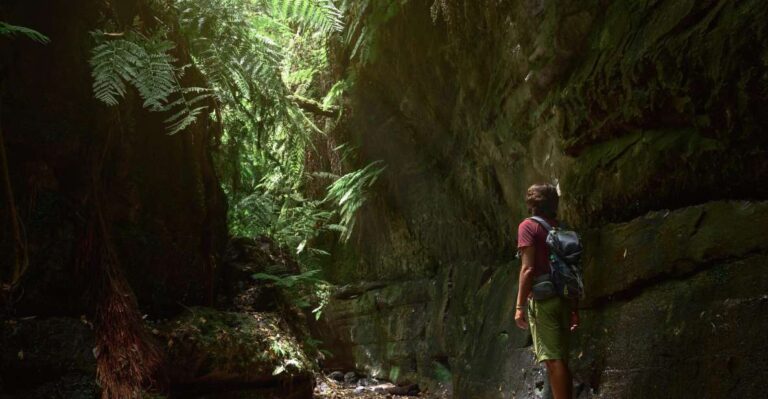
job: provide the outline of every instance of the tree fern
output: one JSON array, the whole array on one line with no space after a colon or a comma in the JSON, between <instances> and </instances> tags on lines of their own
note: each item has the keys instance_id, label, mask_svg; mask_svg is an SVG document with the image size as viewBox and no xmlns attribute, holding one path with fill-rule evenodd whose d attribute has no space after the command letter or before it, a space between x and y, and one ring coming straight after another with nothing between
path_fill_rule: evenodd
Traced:
<instances>
[{"instance_id":1,"label":"tree fern","mask_svg":"<svg viewBox=\"0 0 768 399\"><path fill-rule=\"evenodd\" d=\"M99 30L91 33L98 44L92 50L91 61L94 97L109 106L115 106L126 96L128 84L136 89L143 101L143 106L151 111L171 113L166 120L169 135L178 133L194 123L197 119L208 107L200 104L210 97L210 90L203 88L184 88L180 85L177 71L173 64L177 61L169 54L175 47L173 43L164 38L164 34L158 33L150 38L134 31L115 37Z\"/></svg>"},{"instance_id":2,"label":"tree fern","mask_svg":"<svg viewBox=\"0 0 768 399\"><path fill-rule=\"evenodd\" d=\"M116 39L110 38L103 32L97 31L93 34L98 44L93 48L91 60L94 93L95 97L108 105L115 105L125 96L127 83L135 87L144 101L144 106L153 110L161 109L165 100L180 89L177 82L173 65L175 59L168 54L175 46L170 41L157 37L147 38L139 34L132 33Z\"/></svg>"},{"instance_id":3,"label":"tree fern","mask_svg":"<svg viewBox=\"0 0 768 399\"><path fill-rule=\"evenodd\" d=\"M168 124L168 134L172 135L180 132L196 122L200 115L209 109L208 105L204 104L213 96L208 88L189 87L180 89L177 93L178 99L160 108L161 111L175 112L164 121Z\"/></svg>"},{"instance_id":4,"label":"tree fern","mask_svg":"<svg viewBox=\"0 0 768 399\"><path fill-rule=\"evenodd\" d=\"M166 40L148 40L145 46L145 57L137 72L135 79L136 86L144 102L144 106L153 110L158 110L162 108L164 103L171 94L179 91L179 86L176 80L174 68L172 64L176 61L168 52L172 50L175 46L170 42Z\"/></svg>"},{"instance_id":5,"label":"tree fern","mask_svg":"<svg viewBox=\"0 0 768 399\"><path fill-rule=\"evenodd\" d=\"M97 40L101 40L100 44L93 48L90 63L92 69L93 89L95 98L110 106L117 105L127 92L126 82L142 84L136 81L138 71L146 63L147 53L143 47L133 41L124 39L104 40L104 32L97 31L92 34Z\"/></svg>"}]
</instances>

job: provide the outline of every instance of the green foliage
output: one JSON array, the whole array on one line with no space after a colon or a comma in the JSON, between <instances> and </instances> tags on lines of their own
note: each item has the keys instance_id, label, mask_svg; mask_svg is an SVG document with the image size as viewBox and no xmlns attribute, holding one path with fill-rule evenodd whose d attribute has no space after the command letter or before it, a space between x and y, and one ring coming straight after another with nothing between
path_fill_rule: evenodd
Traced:
<instances>
[{"instance_id":1,"label":"green foliage","mask_svg":"<svg viewBox=\"0 0 768 399\"><path fill-rule=\"evenodd\" d=\"M220 166L229 186L229 193L236 203L255 192L265 171L275 169L280 171L280 186L293 186L301 179L305 150L311 141L312 135L319 131L314 122L291 99L292 94L306 94L318 71L326 68L325 37L337 30L341 21L337 11L328 0L277 1L191 0L176 0L175 4L178 11L181 29L185 36L190 38L190 48L197 67L204 73L219 100L225 129L222 150L217 158L222 160Z\"/></svg>"},{"instance_id":2,"label":"green foliage","mask_svg":"<svg viewBox=\"0 0 768 399\"><path fill-rule=\"evenodd\" d=\"M22 36L34 41L42 44L46 44L50 42L50 39L46 36L35 30L26 27L8 24L8 23L0 21L0 36Z\"/></svg>"},{"instance_id":3,"label":"green foliage","mask_svg":"<svg viewBox=\"0 0 768 399\"><path fill-rule=\"evenodd\" d=\"M340 225L343 229L340 236L342 241L347 241L351 235L355 222L355 216L360 208L367 199L367 189L371 187L376 181L381 173L385 168L380 161L376 161L363 168L344 175L331 184L328 189L328 193L325 200L337 206L339 214L341 220Z\"/></svg>"},{"instance_id":4,"label":"green foliage","mask_svg":"<svg viewBox=\"0 0 768 399\"><path fill-rule=\"evenodd\" d=\"M349 16L349 22L343 36L344 47L350 50L349 59L364 64L371 62L376 59L377 55L376 51L380 28L401 11L405 0L380 1L372 0L344 0L339 8Z\"/></svg>"},{"instance_id":5,"label":"green foliage","mask_svg":"<svg viewBox=\"0 0 768 399\"><path fill-rule=\"evenodd\" d=\"M312 363L304 351L301 344L276 313L250 313L224 312L195 306L172 322L167 322L156 326L157 334L165 339L172 357L185 358L190 354L203 355L209 363L206 367L233 373L257 374L266 372L296 374L311 368Z\"/></svg>"},{"instance_id":6,"label":"green foliage","mask_svg":"<svg viewBox=\"0 0 768 399\"><path fill-rule=\"evenodd\" d=\"M334 84L325 96L322 103L324 107L328 108L336 104L345 91L349 89L350 83L346 80L340 80Z\"/></svg>"},{"instance_id":7,"label":"green foliage","mask_svg":"<svg viewBox=\"0 0 768 399\"><path fill-rule=\"evenodd\" d=\"M279 19L292 22L297 23L320 33L327 34L335 31L339 32L343 30L342 13L335 5L332 0L266 0L264 3L268 6L271 15Z\"/></svg>"},{"instance_id":8,"label":"green foliage","mask_svg":"<svg viewBox=\"0 0 768 399\"><path fill-rule=\"evenodd\" d=\"M384 169L380 162L375 162L363 168L339 177L326 173L321 173L322 177L332 177L336 179L328 188L328 194L322 201L306 199L296 191L276 191L274 187L269 187L268 181L261 183L258 192L251 195L236 204L230 226L235 234L246 235L268 235L284 246L292 249L295 256L305 272L298 275L280 276L264 273L253 275L255 279L269 281L286 290L296 305L304 307L312 303L316 306L312 311L318 319L330 297L330 285L319 277L318 257L328 255L325 251L312 247L312 242L321 234L329 232L338 233L342 242L346 242L351 235L355 222L355 215L367 198L369 190Z\"/></svg>"},{"instance_id":9,"label":"green foliage","mask_svg":"<svg viewBox=\"0 0 768 399\"><path fill-rule=\"evenodd\" d=\"M291 250L305 273L298 276L258 275L258 279L271 281L289 292L288 296L301 305L316 304L314 311L318 317L330 293L328 284L318 276L319 260L328 253L313 245L319 235L340 233L346 237L352 232L353 214L364 200L364 189L374 182L368 178L373 169L343 177L335 189L350 191L343 202L332 195L326 199L308 198L300 193L308 178L305 168L307 154L314 151L314 138L321 133L317 123L325 121L314 115L308 114L293 101L294 97L323 98L322 106L328 108L334 105L346 87L345 82L333 84L329 91L323 79L328 71L328 38L343 31L342 13L331 0L263 0L259 1L209 0L175 0L182 33L190 39L190 50L196 65L206 77L219 101L224 132L216 161L230 202L229 223L232 234L244 236L269 236L282 246Z\"/></svg>"},{"instance_id":10,"label":"green foliage","mask_svg":"<svg viewBox=\"0 0 768 399\"><path fill-rule=\"evenodd\" d=\"M235 204L231 226L232 232L238 235L255 236L265 235L271 237L283 246L290 248L303 264L311 263L311 258L318 254L323 256L324 252L307 246L309 242L324 230L333 216L333 212L324 208L321 201L305 199L299 192L285 191L281 192L269 189L263 184L258 187L256 191Z\"/></svg>"},{"instance_id":11,"label":"green foliage","mask_svg":"<svg viewBox=\"0 0 768 399\"><path fill-rule=\"evenodd\" d=\"M153 111L170 113L166 120L169 134L174 134L182 131L195 122L200 114L208 108L204 102L212 96L206 88L182 87L179 83L178 72L173 64L177 61L169 54L175 47L173 43L166 39L166 33L162 31L148 37L134 30L124 34L116 35L98 31L91 32L97 45L92 49L90 61L92 72L94 97L109 106L116 106L126 95L128 84L136 89L143 101L143 106Z\"/></svg>"},{"instance_id":12,"label":"green foliage","mask_svg":"<svg viewBox=\"0 0 768 399\"><path fill-rule=\"evenodd\" d=\"M144 107L156 110L163 108L162 102L177 90L174 70L172 64L175 60L167 53L175 47L170 41L166 40L159 35L149 38L143 36L137 33L132 33L125 38L113 39L107 39L108 35L101 31L94 31L93 35L98 44L93 48L90 62L92 70L94 96L99 100L110 106L117 105L126 93L126 82L134 86L138 91L144 101Z\"/></svg>"},{"instance_id":13,"label":"green foliage","mask_svg":"<svg viewBox=\"0 0 768 399\"><path fill-rule=\"evenodd\" d=\"M348 240L354 227L355 214L365 200L367 191L383 168L377 163L340 177L328 174L335 180L324 198L307 198L300 193L310 177L305 171L307 155L315 150L313 145L326 117L308 113L294 99L301 98L325 108L333 107L349 83L328 81L328 39L344 32L343 11L351 8L347 1L340 9L332 0L171 0L164 11L178 21L177 33L186 39L194 67L202 73L209 86L204 88L182 87L179 82L185 68L171 54L175 46L168 40L169 22L148 34L139 20L125 33L94 32L95 45L91 57L95 97L109 106L118 104L132 87L141 96L145 109L168 114L168 129L172 134L181 131L201 117L209 117L210 98L215 97L216 116L223 127L223 134L214 159L231 204L229 218L231 233L243 236L269 236L282 246L291 250L305 273L291 277L260 275L255 278L270 280L282 288L296 291L294 297L302 301L309 290L318 304L317 315L327 299L328 285L317 276L318 260L327 253L312 244L323 233L340 233L342 242Z\"/></svg>"},{"instance_id":14,"label":"green foliage","mask_svg":"<svg viewBox=\"0 0 768 399\"><path fill-rule=\"evenodd\" d=\"M257 280L263 280L270 281L283 288L293 288L304 283L315 283L323 281L316 277L320 270L312 270L296 275L280 276L264 273L255 273L252 277Z\"/></svg>"},{"instance_id":15,"label":"green foliage","mask_svg":"<svg viewBox=\"0 0 768 399\"><path fill-rule=\"evenodd\" d=\"M256 280L259 280L272 283L289 293L288 298L292 301L294 305L301 307L307 307L314 303L316 307L312 311L318 319L320 316L323 308L327 303L330 297L330 284L326 281L319 277L320 269L314 269L295 275L279 276L267 273L257 273L251 276Z\"/></svg>"}]
</instances>

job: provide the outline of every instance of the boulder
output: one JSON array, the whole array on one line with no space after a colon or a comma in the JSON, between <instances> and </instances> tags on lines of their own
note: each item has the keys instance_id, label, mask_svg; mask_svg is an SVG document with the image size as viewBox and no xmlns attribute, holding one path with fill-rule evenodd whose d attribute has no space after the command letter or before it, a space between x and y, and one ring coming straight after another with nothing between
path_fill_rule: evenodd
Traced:
<instances>
[{"instance_id":1,"label":"boulder","mask_svg":"<svg viewBox=\"0 0 768 399\"><path fill-rule=\"evenodd\" d=\"M175 393L197 398L238 398L251 397L237 395L279 395L276 397L311 397L314 381L313 377L314 365L304 352L303 343L298 340L284 320L276 313L252 313L220 311L208 308L197 307L190 309L175 319L164 322L154 327L157 334L165 344L168 354L168 375L171 382L171 390Z\"/></svg>"}]
</instances>

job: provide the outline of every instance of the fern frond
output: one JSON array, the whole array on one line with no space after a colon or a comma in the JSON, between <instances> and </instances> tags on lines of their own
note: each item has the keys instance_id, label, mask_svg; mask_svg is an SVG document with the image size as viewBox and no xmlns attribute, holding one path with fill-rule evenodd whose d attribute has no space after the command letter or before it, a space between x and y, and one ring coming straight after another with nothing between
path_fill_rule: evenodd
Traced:
<instances>
[{"instance_id":1,"label":"fern frond","mask_svg":"<svg viewBox=\"0 0 768 399\"><path fill-rule=\"evenodd\" d=\"M267 6L274 17L285 19L322 33L340 32L344 29L342 12L337 8L332 0L268 0Z\"/></svg>"},{"instance_id":2,"label":"fern frond","mask_svg":"<svg viewBox=\"0 0 768 399\"><path fill-rule=\"evenodd\" d=\"M94 96L99 100L110 106L118 105L120 99L125 96L127 83L135 87L144 101L144 106L154 110L160 109L164 101L178 89L172 64L176 60L167 53L174 48L173 44L166 40L154 39L147 39L139 35L128 35L124 38L105 40L103 32L96 31L92 34L99 43L93 48L90 62L92 70Z\"/></svg>"},{"instance_id":3,"label":"fern frond","mask_svg":"<svg viewBox=\"0 0 768 399\"><path fill-rule=\"evenodd\" d=\"M156 42L152 41L147 43L145 57L138 66L136 75L133 81L141 97L144 101L144 107L154 110L158 110L162 108L163 104L170 95L177 91L178 85L176 82L175 73L172 64L176 61L168 52L175 47L172 43L166 40L161 40Z\"/></svg>"},{"instance_id":4,"label":"fern frond","mask_svg":"<svg viewBox=\"0 0 768 399\"><path fill-rule=\"evenodd\" d=\"M199 87L185 87L180 90L178 98L165 104L156 111L165 112L172 112L179 109L180 107L189 106L211 99L216 96L211 89ZM185 96L187 94L196 95L190 99Z\"/></svg>"},{"instance_id":5,"label":"fern frond","mask_svg":"<svg viewBox=\"0 0 768 399\"><path fill-rule=\"evenodd\" d=\"M330 202L339 207L340 221L339 225L344 228L339 235L342 242L347 241L351 236L355 223L355 217L358 209L363 205L367 198L367 191L376 181L385 168L380 161L376 161L363 168L349 173L339 178L328 187L328 193L324 201Z\"/></svg>"},{"instance_id":6,"label":"fern frond","mask_svg":"<svg viewBox=\"0 0 768 399\"><path fill-rule=\"evenodd\" d=\"M194 108L184 108L164 121L169 124L167 135L174 135L184 130L196 122L199 115L208 108L206 105Z\"/></svg>"},{"instance_id":7,"label":"fern frond","mask_svg":"<svg viewBox=\"0 0 768 399\"><path fill-rule=\"evenodd\" d=\"M92 70L94 96L99 100L110 106L117 105L126 93L126 82L133 82L146 54L144 49L126 40L121 39L106 41L93 48L90 62Z\"/></svg>"},{"instance_id":8,"label":"fern frond","mask_svg":"<svg viewBox=\"0 0 768 399\"><path fill-rule=\"evenodd\" d=\"M198 106L202 102L211 98L213 94L209 89L197 87L182 88L177 77L177 71L173 64L177 61L169 53L175 47L173 43L165 39L163 34L147 37L136 32L130 32L120 38L107 37L103 32L97 31L92 33L98 44L93 48L90 61L92 72L94 97L110 106L116 106L125 95L129 85L136 89L143 101L143 106L151 111L173 113L165 119L168 126L168 134L175 134L185 129L198 120L198 116L208 109L208 105ZM175 100L170 99L175 96Z\"/></svg>"},{"instance_id":9,"label":"fern frond","mask_svg":"<svg viewBox=\"0 0 768 399\"><path fill-rule=\"evenodd\" d=\"M0 21L0 36L13 36L20 35L25 37L36 42L43 44L47 44L51 41L48 37L37 31L26 27L14 25L3 22Z\"/></svg>"}]
</instances>

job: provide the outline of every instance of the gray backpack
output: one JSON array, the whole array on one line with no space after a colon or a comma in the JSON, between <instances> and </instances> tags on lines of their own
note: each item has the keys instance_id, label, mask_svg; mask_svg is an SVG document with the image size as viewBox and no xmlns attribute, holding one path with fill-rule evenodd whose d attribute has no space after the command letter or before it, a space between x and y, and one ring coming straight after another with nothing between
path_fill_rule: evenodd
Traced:
<instances>
[{"instance_id":1,"label":"gray backpack","mask_svg":"<svg viewBox=\"0 0 768 399\"><path fill-rule=\"evenodd\" d=\"M580 298L584 298L584 289L581 265L581 256L583 251L583 247L579 236L576 232L551 226L541 217L534 216L529 218L537 222L548 231L546 242L549 249L550 274L550 278L557 292L561 297L571 299Z\"/></svg>"}]
</instances>

